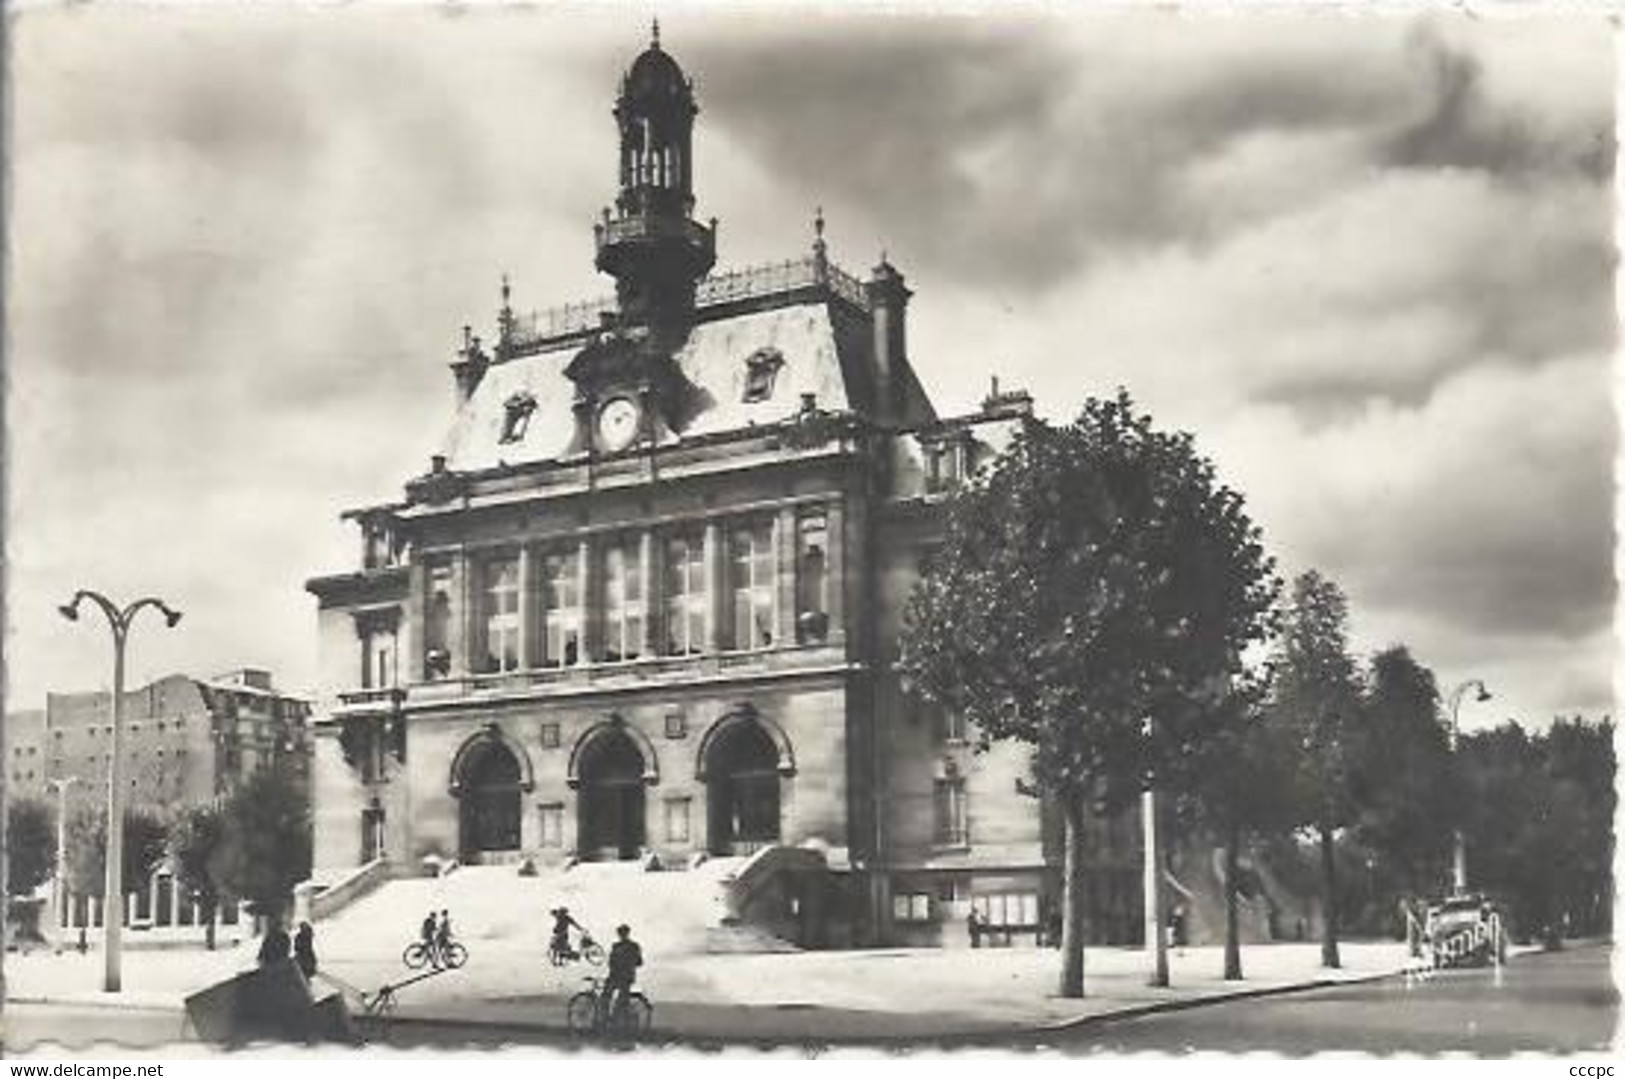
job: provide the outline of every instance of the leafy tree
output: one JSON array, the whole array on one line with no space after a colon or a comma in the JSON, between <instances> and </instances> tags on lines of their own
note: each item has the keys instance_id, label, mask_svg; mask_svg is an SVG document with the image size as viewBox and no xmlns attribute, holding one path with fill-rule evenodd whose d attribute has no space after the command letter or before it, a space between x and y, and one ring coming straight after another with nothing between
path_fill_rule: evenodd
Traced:
<instances>
[{"instance_id":1,"label":"leafy tree","mask_svg":"<svg viewBox=\"0 0 1625 1079\"><path fill-rule=\"evenodd\" d=\"M47 804L37 799L23 798L8 803L6 825L7 887L10 895L21 896L30 894L50 877L56 866L56 844L54 814Z\"/></svg>"},{"instance_id":2,"label":"leafy tree","mask_svg":"<svg viewBox=\"0 0 1625 1079\"><path fill-rule=\"evenodd\" d=\"M1198 748L1223 718L1214 690L1240 671L1242 650L1265 635L1279 585L1240 495L1219 482L1213 465L1197 453L1190 434L1162 432L1122 393L1110 400L1090 399L1077 420L1064 428L1030 421L1005 453L949 503L943 547L910 598L903 635L905 676L923 697L959 711L986 740L1016 740L1034 746L1032 777L1061 811L1065 832L1062 996L1083 993L1083 822L1087 804L1102 791L1109 801L1124 805L1154 773L1160 786L1189 781Z\"/></svg>"},{"instance_id":3,"label":"leafy tree","mask_svg":"<svg viewBox=\"0 0 1625 1079\"><path fill-rule=\"evenodd\" d=\"M199 908L199 918L204 927L206 948L213 951L216 943L215 916L222 894L218 881L225 868L225 824L221 812L211 804L186 808L173 823L169 836L169 849L180 881L194 896Z\"/></svg>"},{"instance_id":4,"label":"leafy tree","mask_svg":"<svg viewBox=\"0 0 1625 1079\"><path fill-rule=\"evenodd\" d=\"M1224 976L1229 981L1243 978L1239 934L1239 912L1242 872L1239 854L1249 839L1281 836L1293 828L1292 802L1280 793L1292 785L1293 750L1277 727L1267 722L1262 706L1268 694L1268 671L1242 677L1218 706L1228 713L1203 748L1195 782L1181 807L1183 817L1208 827L1222 839L1224 862L1225 937Z\"/></svg>"},{"instance_id":5,"label":"leafy tree","mask_svg":"<svg viewBox=\"0 0 1625 1079\"><path fill-rule=\"evenodd\" d=\"M1394 646L1376 654L1371 661L1362 721L1354 737L1350 779L1351 798L1357 809L1356 838L1389 869L1407 895L1426 895L1437 889L1447 862L1460 799L1451 780L1453 768L1448 729L1441 712L1439 692L1432 672L1415 660L1404 646Z\"/></svg>"},{"instance_id":6,"label":"leafy tree","mask_svg":"<svg viewBox=\"0 0 1625 1079\"><path fill-rule=\"evenodd\" d=\"M260 913L274 915L286 907L295 884L309 877L312 856L309 796L293 779L278 768L255 773L240 785L225 805L222 816L223 837L213 876L221 890L250 901Z\"/></svg>"},{"instance_id":7,"label":"leafy tree","mask_svg":"<svg viewBox=\"0 0 1625 1079\"><path fill-rule=\"evenodd\" d=\"M1335 834L1350 822L1352 807L1350 780L1351 743L1361 705L1359 675L1347 646L1347 601L1337 585L1311 569L1294 580L1284 628L1273 664L1274 685L1269 714L1294 748L1295 800L1299 823L1316 831L1321 853L1323 912L1322 962L1326 967L1339 967Z\"/></svg>"},{"instance_id":8,"label":"leafy tree","mask_svg":"<svg viewBox=\"0 0 1625 1079\"><path fill-rule=\"evenodd\" d=\"M69 813L66 837L69 888L78 895L101 895L105 886L106 809L94 802L81 802ZM161 819L149 811L132 807L125 810L121 869L122 887L125 895L147 888L151 873L163 862L166 851L166 829Z\"/></svg>"}]
</instances>

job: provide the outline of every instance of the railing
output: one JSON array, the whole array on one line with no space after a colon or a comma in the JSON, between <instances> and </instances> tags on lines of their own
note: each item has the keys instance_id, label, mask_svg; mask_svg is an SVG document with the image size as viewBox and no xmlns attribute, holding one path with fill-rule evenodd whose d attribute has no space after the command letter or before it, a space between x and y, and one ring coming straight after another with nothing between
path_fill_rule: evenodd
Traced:
<instances>
[{"instance_id":1,"label":"railing","mask_svg":"<svg viewBox=\"0 0 1625 1079\"><path fill-rule=\"evenodd\" d=\"M822 286L850 304L865 310L869 305L863 282L831 263L810 257L763 264L709 276L697 282L696 306L700 308L776 295L800 288ZM552 307L514 317L508 346L515 351L524 351L550 341L596 330L603 325L605 315L612 315L618 310L615 297L605 297Z\"/></svg>"}]
</instances>

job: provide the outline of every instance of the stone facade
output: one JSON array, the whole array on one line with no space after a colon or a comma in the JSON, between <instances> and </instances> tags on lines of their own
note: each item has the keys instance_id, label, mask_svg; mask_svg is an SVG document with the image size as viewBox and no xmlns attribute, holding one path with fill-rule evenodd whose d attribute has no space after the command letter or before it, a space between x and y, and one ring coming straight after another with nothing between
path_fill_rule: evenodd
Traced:
<instances>
[{"instance_id":1,"label":"stone facade","mask_svg":"<svg viewBox=\"0 0 1625 1079\"><path fill-rule=\"evenodd\" d=\"M314 578L323 685L314 764L317 873L332 875L382 856L409 867L427 857L542 863L656 855L667 864L782 845L819 850L851 898L858 940L957 943L974 907L1008 940L1032 942L1054 903L1041 805L1022 791L1026 755L1008 746L977 754L962 726L904 693L896 670L903 606L941 529L943 501L1031 415L1026 395L994 391L975 414L938 417L909 361L904 277L885 260L863 281L829 261L820 217L807 257L751 270L712 274L718 226L690 220L691 85L657 42L635 61L620 89L621 192L597 229L598 267L617 279L617 299L526 317L511 310L507 284L491 350L469 331L452 365L457 402L443 450L397 500L350 511L361 536L360 569Z\"/></svg>"}]
</instances>

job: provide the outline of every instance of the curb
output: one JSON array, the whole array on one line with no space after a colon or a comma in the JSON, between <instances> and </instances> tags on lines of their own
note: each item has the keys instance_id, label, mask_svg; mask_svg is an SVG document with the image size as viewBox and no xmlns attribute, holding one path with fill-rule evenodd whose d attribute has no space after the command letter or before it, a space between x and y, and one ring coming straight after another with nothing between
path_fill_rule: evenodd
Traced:
<instances>
[{"instance_id":1,"label":"curb","mask_svg":"<svg viewBox=\"0 0 1625 1079\"><path fill-rule=\"evenodd\" d=\"M184 1002L163 1003L112 1001L94 997L84 998L40 996L34 995L13 995L7 994L4 1004L11 1005L78 1007L104 1010L149 1012L160 1013L184 1012Z\"/></svg>"}]
</instances>

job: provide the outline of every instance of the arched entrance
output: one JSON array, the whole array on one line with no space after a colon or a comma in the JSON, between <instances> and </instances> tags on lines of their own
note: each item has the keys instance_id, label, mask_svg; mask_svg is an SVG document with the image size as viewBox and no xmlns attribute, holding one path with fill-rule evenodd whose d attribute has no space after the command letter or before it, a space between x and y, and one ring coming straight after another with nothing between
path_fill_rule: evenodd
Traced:
<instances>
[{"instance_id":1,"label":"arched entrance","mask_svg":"<svg viewBox=\"0 0 1625 1079\"><path fill-rule=\"evenodd\" d=\"M627 860L637 858L645 844L645 803L646 763L642 752L624 729L605 729L581 747L576 773L579 786L579 853L582 858L592 860Z\"/></svg>"},{"instance_id":2,"label":"arched entrance","mask_svg":"<svg viewBox=\"0 0 1625 1079\"><path fill-rule=\"evenodd\" d=\"M462 764L460 779L460 856L464 861L477 862L487 853L518 851L520 846L521 798L522 784L520 763L507 745L495 738L487 738L469 747Z\"/></svg>"},{"instance_id":3,"label":"arched entrance","mask_svg":"<svg viewBox=\"0 0 1625 1079\"><path fill-rule=\"evenodd\" d=\"M752 721L733 722L717 732L706 749L704 767L707 789L708 819L708 845L713 855L746 854L778 841L781 833L781 764L779 747L759 723Z\"/></svg>"}]
</instances>

